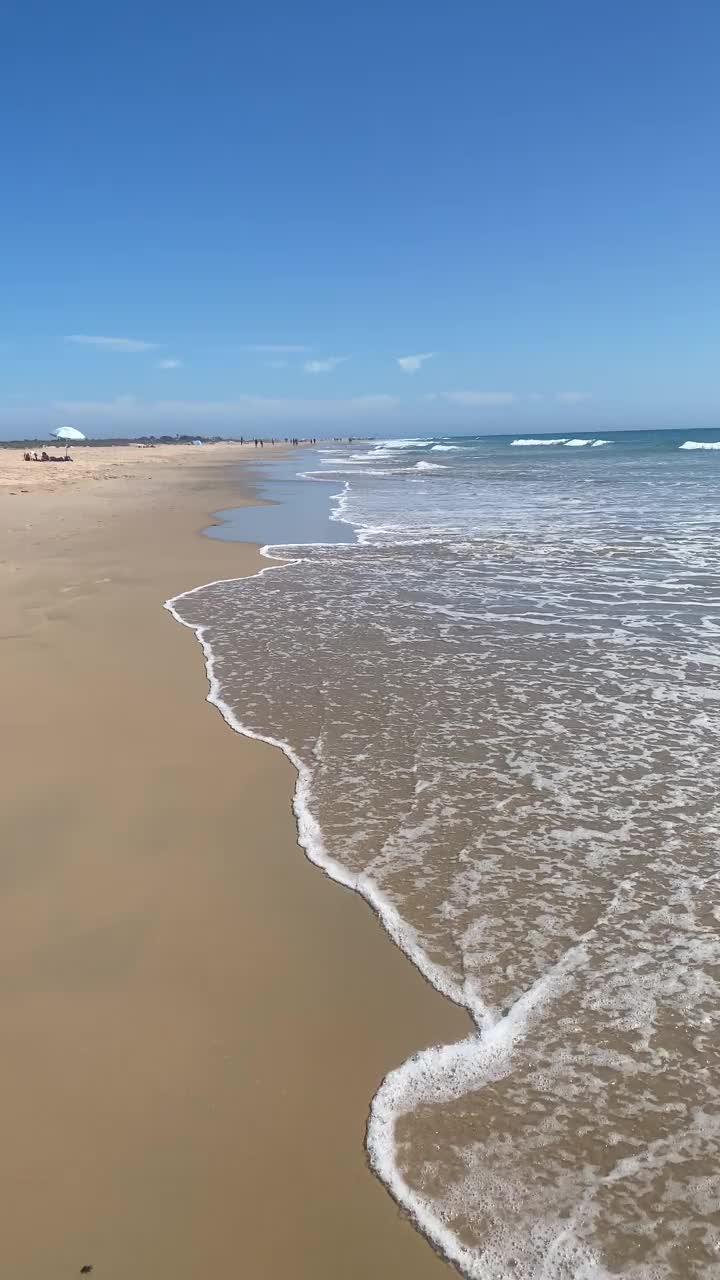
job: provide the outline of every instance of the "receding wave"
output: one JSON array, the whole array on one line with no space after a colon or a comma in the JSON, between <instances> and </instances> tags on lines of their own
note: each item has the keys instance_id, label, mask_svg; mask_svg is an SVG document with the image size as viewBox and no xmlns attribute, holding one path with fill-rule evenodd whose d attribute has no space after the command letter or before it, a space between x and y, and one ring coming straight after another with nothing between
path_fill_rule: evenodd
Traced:
<instances>
[{"instance_id":1,"label":"receding wave","mask_svg":"<svg viewBox=\"0 0 720 1280\"><path fill-rule=\"evenodd\" d=\"M720 599L716 547L719 507L710 485L700 489L697 468L610 465L603 455L528 459L478 453L474 467L464 447L429 484L412 485L414 467L356 485L351 474L336 511L360 533L354 545L270 548L287 562L249 579L209 584L167 603L204 643L212 698L235 729L280 745L299 769L295 806L301 842L312 860L370 901L389 933L435 986L470 1012L477 1030L461 1043L426 1049L388 1074L372 1103L367 1146L374 1170L432 1240L469 1276L492 1280L698 1279L719 1275L720 965L717 789L720 695L709 675L720 663Z\"/></svg>"}]
</instances>

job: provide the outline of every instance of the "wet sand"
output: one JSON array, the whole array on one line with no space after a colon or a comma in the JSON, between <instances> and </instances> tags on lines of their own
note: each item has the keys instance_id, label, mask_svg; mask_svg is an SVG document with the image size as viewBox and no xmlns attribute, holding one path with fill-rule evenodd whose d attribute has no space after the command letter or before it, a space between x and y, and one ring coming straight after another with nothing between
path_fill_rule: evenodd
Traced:
<instances>
[{"instance_id":1,"label":"wet sand","mask_svg":"<svg viewBox=\"0 0 720 1280\"><path fill-rule=\"evenodd\" d=\"M279 751L234 735L204 699L206 686L200 646L162 607L163 599L212 578L255 571L256 549L198 537L210 511L238 504L242 482L227 467L238 448L133 464L132 480L123 472L53 492L0 493L0 689L4 725L0 797L0 1019L2 1273L34 1280L77 1275L86 1263L98 1280L193 1280L202 1275L263 1278L411 1277L418 1280L450 1274L366 1169L363 1137L369 1101L384 1072L421 1046L465 1033L466 1018L434 992L391 944L362 900L324 878L298 850L290 804L294 773Z\"/></svg>"}]
</instances>

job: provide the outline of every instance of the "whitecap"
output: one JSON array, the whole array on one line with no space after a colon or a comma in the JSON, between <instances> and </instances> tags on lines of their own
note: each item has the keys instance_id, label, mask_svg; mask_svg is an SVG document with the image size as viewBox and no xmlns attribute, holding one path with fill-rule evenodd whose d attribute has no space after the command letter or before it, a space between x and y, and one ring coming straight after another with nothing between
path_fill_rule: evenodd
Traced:
<instances>
[{"instance_id":1,"label":"whitecap","mask_svg":"<svg viewBox=\"0 0 720 1280\"><path fill-rule=\"evenodd\" d=\"M378 447L392 449L423 448L428 447L431 443L431 438L420 439L418 438L404 438L394 439L390 438L377 442Z\"/></svg>"},{"instance_id":2,"label":"whitecap","mask_svg":"<svg viewBox=\"0 0 720 1280\"><path fill-rule=\"evenodd\" d=\"M542 439L538 438L519 438L511 441L511 447L528 446L539 446L562 445L567 442L567 438L561 438Z\"/></svg>"}]
</instances>

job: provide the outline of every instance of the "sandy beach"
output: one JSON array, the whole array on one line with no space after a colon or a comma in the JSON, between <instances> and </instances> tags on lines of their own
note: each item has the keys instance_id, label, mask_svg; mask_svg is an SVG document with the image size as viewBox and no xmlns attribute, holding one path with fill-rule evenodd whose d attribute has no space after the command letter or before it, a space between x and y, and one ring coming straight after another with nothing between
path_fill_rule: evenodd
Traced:
<instances>
[{"instance_id":1,"label":"sandy beach","mask_svg":"<svg viewBox=\"0 0 720 1280\"><path fill-rule=\"evenodd\" d=\"M259 459L275 457L282 447L266 444L261 451L253 446L224 442L203 444L200 448L187 444L169 444L109 446L71 443L66 451L70 461L51 462L25 461L26 446L14 444L0 448L0 493L22 496L34 493L51 494L82 491L88 498L99 487L105 489L110 481L129 481L133 493L138 493L138 487L161 483L166 475L184 473L189 468L195 473L201 465L224 465L249 457ZM54 457L64 459L66 452L64 442L58 441L46 447ZM131 494L127 482L118 494Z\"/></svg>"},{"instance_id":2,"label":"sandy beach","mask_svg":"<svg viewBox=\"0 0 720 1280\"><path fill-rule=\"evenodd\" d=\"M311 867L298 847L290 804L294 772L279 751L233 734L205 699L206 684L200 645L162 607L164 599L210 579L255 572L259 558L254 548L199 537L211 511L240 504L244 493L240 445L149 450L92 449L68 465L28 464L0 451L1 692L4 724L0 798L0 937L2 1120L2 1274L29 1280L72 1277L89 1264L98 1280L192 1280L205 1275L262 1278L436 1278L450 1271L402 1216L366 1167L363 1136L370 1099L385 1072L422 1046L466 1033L466 1018L430 988L386 937L365 903Z\"/></svg>"}]
</instances>

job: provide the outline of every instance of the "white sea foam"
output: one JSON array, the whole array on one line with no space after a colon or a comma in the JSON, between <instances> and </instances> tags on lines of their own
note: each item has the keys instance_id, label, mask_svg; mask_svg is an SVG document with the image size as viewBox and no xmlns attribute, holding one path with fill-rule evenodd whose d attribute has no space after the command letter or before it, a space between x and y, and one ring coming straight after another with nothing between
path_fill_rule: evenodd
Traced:
<instances>
[{"instance_id":1,"label":"white sea foam","mask_svg":"<svg viewBox=\"0 0 720 1280\"><path fill-rule=\"evenodd\" d=\"M360 462L351 464L353 468L352 474L356 476L385 477L400 474L412 469L400 467L371 467L366 464L363 466ZM343 462L334 467L331 465L325 473L316 473L318 477L326 480L334 477L343 475L348 465L347 463ZM313 473L305 473L309 476Z\"/></svg>"},{"instance_id":2,"label":"white sea foam","mask_svg":"<svg viewBox=\"0 0 720 1280\"><path fill-rule=\"evenodd\" d=\"M414 464L414 470L419 471L432 471L447 470L446 466L443 464L429 462L421 460Z\"/></svg>"},{"instance_id":3,"label":"white sea foam","mask_svg":"<svg viewBox=\"0 0 720 1280\"><path fill-rule=\"evenodd\" d=\"M431 451L439 451L448 452L455 451L461 449L461 446L454 445L440 444L436 444L432 446Z\"/></svg>"},{"instance_id":4,"label":"white sea foam","mask_svg":"<svg viewBox=\"0 0 720 1280\"><path fill-rule=\"evenodd\" d=\"M563 438L519 438L511 441L511 447L532 446L550 446L581 447L586 446L597 447L613 443L607 439L584 438Z\"/></svg>"},{"instance_id":5,"label":"white sea foam","mask_svg":"<svg viewBox=\"0 0 720 1280\"><path fill-rule=\"evenodd\" d=\"M511 441L511 447L549 446L556 445L563 445L568 442L566 437L549 439L541 438L518 438Z\"/></svg>"},{"instance_id":6,"label":"white sea foam","mask_svg":"<svg viewBox=\"0 0 720 1280\"><path fill-rule=\"evenodd\" d=\"M395 450L422 448L427 448L432 442L432 438L389 438L378 442L378 447Z\"/></svg>"},{"instance_id":7,"label":"white sea foam","mask_svg":"<svg viewBox=\"0 0 720 1280\"><path fill-rule=\"evenodd\" d=\"M704 450L713 451L720 450L720 441L716 442L709 442L687 441L677 447L684 450Z\"/></svg>"},{"instance_id":8,"label":"white sea foam","mask_svg":"<svg viewBox=\"0 0 720 1280\"><path fill-rule=\"evenodd\" d=\"M339 456L332 458L322 458L322 467L336 469L339 467L343 468L368 467L376 458L383 457L391 458L392 455L367 453L362 454Z\"/></svg>"},{"instance_id":9,"label":"white sea foam","mask_svg":"<svg viewBox=\"0 0 720 1280\"><path fill-rule=\"evenodd\" d=\"M718 1243L712 1223L719 1138L715 1125L720 901L716 864L718 825L714 804L719 701L711 676L720 655L715 496L682 461L658 469L614 466L598 490L598 459L511 459L499 449L473 471L465 448L423 486L414 465L370 467L359 485L349 469L332 515L360 530L358 545L263 549L286 562L248 579L207 585L166 604L203 641L212 701L235 729L282 747L299 772L294 805L301 842L312 862L368 899L390 934L434 985L469 1011L478 1030L458 1044L426 1049L385 1077L372 1104L367 1139L371 1165L428 1236L470 1276L491 1280L657 1279L672 1275L679 1250L688 1280L713 1275Z\"/></svg>"}]
</instances>

